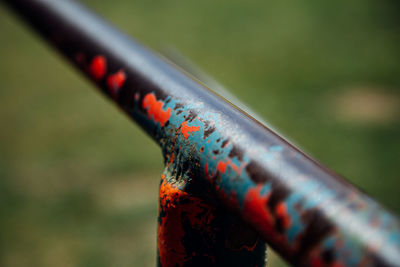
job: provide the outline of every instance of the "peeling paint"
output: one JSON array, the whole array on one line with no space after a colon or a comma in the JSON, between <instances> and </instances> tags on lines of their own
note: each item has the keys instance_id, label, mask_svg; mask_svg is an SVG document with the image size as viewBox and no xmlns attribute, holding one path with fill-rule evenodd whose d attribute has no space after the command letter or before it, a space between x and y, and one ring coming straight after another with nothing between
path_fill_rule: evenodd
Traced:
<instances>
[{"instance_id":1,"label":"peeling paint","mask_svg":"<svg viewBox=\"0 0 400 267\"><path fill-rule=\"evenodd\" d=\"M98 55L93 58L90 64L89 71L91 75L94 79L98 80L102 79L105 75L107 66L105 57L101 55ZM79 58L82 59L82 56L85 54L81 53Z\"/></svg>"},{"instance_id":2,"label":"peeling paint","mask_svg":"<svg viewBox=\"0 0 400 267\"><path fill-rule=\"evenodd\" d=\"M200 126L189 126L187 125L187 121L183 121L185 122L182 122L181 127L181 132L187 140L188 136L189 138L189 133L195 132L199 130Z\"/></svg>"},{"instance_id":3,"label":"peeling paint","mask_svg":"<svg viewBox=\"0 0 400 267\"><path fill-rule=\"evenodd\" d=\"M109 75L107 78L107 85L109 89L112 96L115 97L116 97L119 91L125 82L126 78L126 75L124 71L122 70L120 70L114 74Z\"/></svg>"},{"instance_id":4,"label":"peeling paint","mask_svg":"<svg viewBox=\"0 0 400 267\"><path fill-rule=\"evenodd\" d=\"M160 123L161 126L164 126L167 121L169 120L171 113L171 109L169 108L168 107L165 111L161 108L163 107L163 103L160 99L158 102L154 93L150 93L145 96L143 100L143 108L147 109L148 114L149 118L151 118L155 121Z\"/></svg>"},{"instance_id":5,"label":"peeling paint","mask_svg":"<svg viewBox=\"0 0 400 267\"><path fill-rule=\"evenodd\" d=\"M174 161L174 167L167 168L161 178L159 201L158 240L158 259L159 265L164 267L173 266L221 266L225 265L232 266L264 266L265 244L260 239L258 234L235 216L231 214L219 205L209 187L195 188L190 185L189 172L181 176L173 176L179 163Z\"/></svg>"}]
</instances>

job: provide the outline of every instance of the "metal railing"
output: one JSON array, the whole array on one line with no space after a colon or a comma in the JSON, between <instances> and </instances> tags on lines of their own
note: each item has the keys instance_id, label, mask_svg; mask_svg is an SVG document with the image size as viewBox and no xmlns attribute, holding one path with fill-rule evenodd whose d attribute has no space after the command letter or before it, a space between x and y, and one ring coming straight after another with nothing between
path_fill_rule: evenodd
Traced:
<instances>
[{"instance_id":1,"label":"metal railing","mask_svg":"<svg viewBox=\"0 0 400 267\"><path fill-rule=\"evenodd\" d=\"M284 259L295 265L320 266L390 266L400 264L400 229L398 219L370 198L333 172L313 160L273 131L260 123L198 82L134 41L76 2L63 0L10 0L5 2L10 6L51 44L55 47L91 80L130 117L140 125L161 147L166 167L161 177L158 228L158 264L164 266L224 265L256 266L265 264L265 242L276 250Z\"/></svg>"}]
</instances>

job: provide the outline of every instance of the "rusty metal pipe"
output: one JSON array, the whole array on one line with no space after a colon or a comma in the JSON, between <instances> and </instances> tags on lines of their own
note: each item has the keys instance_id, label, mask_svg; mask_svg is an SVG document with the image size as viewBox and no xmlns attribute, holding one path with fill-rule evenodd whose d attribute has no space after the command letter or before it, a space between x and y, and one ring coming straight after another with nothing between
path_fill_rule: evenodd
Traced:
<instances>
[{"instance_id":1,"label":"rusty metal pipe","mask_svg":"<svg viewBox=\"0 0 400 267\"><path fill-rule=\"evenodd\" d=\"M99 87L103 93L118 104L122 110L137 122L161 146L167 169L175 175L177 184L194 185L200 181L208 184L224 206L237 214L254 229L289 262L298 265L327 266L391 266L400 264L400 231L398 219L369 197L334 173L307 156L276 133L261 124L202 85L178 70L74 1L52 0L11 0L7 2L35 29Z\"/></svg>"}]
</instances>

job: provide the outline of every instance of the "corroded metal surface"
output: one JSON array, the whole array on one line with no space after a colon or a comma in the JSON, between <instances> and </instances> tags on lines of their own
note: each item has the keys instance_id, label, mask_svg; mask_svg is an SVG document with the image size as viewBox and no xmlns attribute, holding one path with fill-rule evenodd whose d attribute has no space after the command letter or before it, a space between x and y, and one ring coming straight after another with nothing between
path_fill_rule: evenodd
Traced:
<instances>
[{"instance_id":1,"label":"corroded metal surface","mask_svg":"<svg viewBox=\"0 0 400 267\"><path fill-rule=\"evenodd\" d=\"M252 229L239 218L223 207L210 186L202 180L192 180L183 173L179 173L174 169L170 169L170 163L161 177L159 207L158 230L158 266L265 266L266 247L265 243L257 232Z\"/></svg>"},{"instance_id":2,"label":"corroded metal surface","mask_svg":"<svg viewBox=\"0 0 400 267\"><path fill-rule=\"evenodd\" d=\"M200 180L209 186L224 206L238 215L255 230L288 261L297 265L326 266L392 266L400 264L400 229L399 220L370 198L332 172L311 159L271 130L262 125L203 86L180 72L73 1L45 0L28 1L14 0L10 2L29 22L36 29L68 58L126 113L142 126L161 147L166 164L171 172L176 172L170 177L180 176L182 184L190 183L194 180ZM163 193L169 185L179 194L179 186L164 179L161 185L161 214L164 207ZM161 256L169 253L159 244ZM197 208L207 210L207 204L199 204ZM158 233L164 237L164 231Z\"/></svg>"}]
</instances>

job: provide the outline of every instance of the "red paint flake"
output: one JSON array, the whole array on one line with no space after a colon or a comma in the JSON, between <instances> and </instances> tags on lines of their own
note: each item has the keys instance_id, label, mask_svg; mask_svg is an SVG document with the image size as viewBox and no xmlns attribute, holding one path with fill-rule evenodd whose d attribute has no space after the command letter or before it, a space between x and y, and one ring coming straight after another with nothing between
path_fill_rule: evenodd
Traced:
<instances>
[{"instance_id":1,"label":"red paint flake","mask_svg":"<svg viewBox=\"0 0 400 267\"><path fill-rule=\"evenodd\" d=\"M270 192L266 196L261 195L262 185L256 185L258 187L250 188L246 194L243 207L244 217L249 219L251 221L256 225L258 229L263 229L263 232L267 232L267 235L271 235L271 238L274 233L273 224L274 226L274 221L273 216L268 209L267 204L270 196Z\"/></svg>"},{"instance_id":2,"label":"red paint flake","mask_svg":"<svg viewBox=\"0 0 400 267\"><path fill-rule=\"evenodd\" d=\"M203 153L204 151L204 144L200 149L200 153Z\"/></svg>"},{"instance_id":3,"label":"red paint flake","mask_svg":"<svg viewBox=\"0 0 400 267\"><path fill-rule=\"evenodd\" d=\"M281 202L276 206L275 211L278 217L282 219L283 223L283 227L286 229L290 227L291 221L289 214L288 215L286 204L283 202Z\"/></svg>"},{"instance_id":4,"label":"red paint flake","mask_svg":"<svg viewBox=\"0 0 400 267\"><path fill-rule=\"evenodd\" d=\"M184 121L181 125L181 132L187 140L188 136L189 138L189 133L199 131L200 126L189 126L187 125L187 121Z\"/></svg>"},{"instance_id":5,"label":"red paint flake","mask_svg":"<svg viewBox=\"0 0 400 267\"><path fill-rule=\"evenodd\" d=\"M219 171L224 174L228 165L231 166L231 167L236 173L240 175L241 171L244 165L242 164L243 166L237 166L237 165L233 163L231 159L229 159L224 163L222 160L218 162L217 169Z\"/></svg>"},{"instance_id":6,"label":"red paint flake","mask_svg":"<svg viewBox=\"0 0 400 267\"><path fill-rule=\"evenodd\" d=\"M274 212L271 212L267 204L269 200L271 194L262 195L261 192L263 188L263 185L257 185L256 187L250 188L247 192L245 196L243 207L243 214L245 219L251 222L255 229L263 233L264 238L266 238L269 242L277 244L283 249L289 250L289 253L294 253L295 248L289 246L287 237L283 234L275 232L274 226L276 222L277 217L274 216ZM282 213L283 208L279 208Z\"/></svg>"},{"instance_id":7,"label":"red paint flake","mask_svg":"<svg viewBox=\"0 0 400 267\"><path fill-rule=\"evenodd\" d=\"M219 161L217 166L217 170L221 172L221 173L225 173L226 169L227 166L230 160L228 160L228 161L224 163L223 161Z\"/></svg>"},{"instance_id":8,"label":"red paint flake","mask_svg":"<svg viewBox=\"0 0 400 267\"><path fill-rule=\"evenodd\" d=\"M124 71L120 70L118 72L107 77L107 85L113 97L114 95L114 98L117 94L119 90L123 85L125 83L126 77Z\"/></svg>"},{"instance_id":9,"label":"red paint flake","mask_svg":"<svg viewBox=\"0 0 400 267\"><path fill-rule=\"evenodd\" d=\"M102 79L105 75L107 66L105 57L101 55L97 55L99 56L95 56L92 60L89 67L89 71L91 75L94 79L98 80Z\"/></svg>"},{"instance_id":10,"label":"red paint flake","mask_svg":"<svg viewBox=\"0 0 400 267\"><path fill-rule=\"evenodd\" d=\"M142 107L147 110L147 111L149 118L153 118L154 121L159 122L161 126L165 126L163 125L169 120L171 112L171 110L169 107L165 112L162 108L163 104L164 104L161 100L159 101L156 100L156 95L155 97L154 93L148 93L144 98L142 103Z\"/></svg>"}]
</instances>

